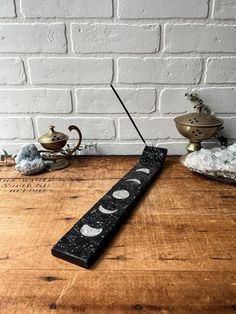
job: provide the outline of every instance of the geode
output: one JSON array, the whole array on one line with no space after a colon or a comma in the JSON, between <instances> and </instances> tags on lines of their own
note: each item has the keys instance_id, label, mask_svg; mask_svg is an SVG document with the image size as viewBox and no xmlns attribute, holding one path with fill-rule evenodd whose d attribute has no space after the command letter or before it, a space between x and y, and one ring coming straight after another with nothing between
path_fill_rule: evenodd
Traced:
<instances>
[{"instance_id":1,"label":"geode","mask_svg":"<svg viewBox=\"0 0 236 314\"><path fill-rule=\"evenodd\" d=\"M236 182L236 143L227 147L217 147L210 150L206 149L202 149L198 151L188 154L185 161L186 166L191 170L211 177L222 181L231 182Z\"/></svg>"},{"instance_id":2,"label":"geode","mask_svg":"<svg viewBox=\"0 0 236 314\"><path fill-rule=\"evenodd\" d=\"M22 146L15 159L16 165L16 170L20 171L21 173L25 175L29 175L37 173L45 168L45 164L37 148L34 144L27 144Z\"/></svg>"}]
</instances>

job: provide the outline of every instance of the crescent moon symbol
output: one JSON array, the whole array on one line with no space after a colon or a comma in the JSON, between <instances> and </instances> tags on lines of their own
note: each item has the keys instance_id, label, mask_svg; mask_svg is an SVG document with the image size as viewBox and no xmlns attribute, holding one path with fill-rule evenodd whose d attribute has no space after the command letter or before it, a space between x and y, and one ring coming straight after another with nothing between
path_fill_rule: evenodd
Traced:
<instances>
[{"instance_id":1,"label":"crescent moon symbol","mask_svg":"<svg viewBox=\"0 0 236 314\"><path fill-rule=\"evenodd\" d=\"M149 172L151 171L147 168L139 168L141 169L137 169L136 172L143 172L147 174L151 173Z\"/></svg>"},{"instance_id":2,"label":"crescent moon symbol","mask_svg":"<svg viewBox=\"0 0 236 314\"><path fill-rule=\"evenodd\" d=\"M103 230L103 228L95 228L88 226L90 225L84 224L86 225L83 225L80 229L81 234L88 237L93 237L99 235Z\"/></svg>"},{"instance_id":3,"label":"crescent moon symbol","mask_svg":"<svg viewBox=\"0 0 236 314\"><path fill-rule=\"evenodd\" d=\"M141 184L141 181L138 179L134 178L132 179L128 179L125 181L129 182L133 182L139 184Z\"/></svg>"},{"instance_id":4,"label":"crescent moon symbol","mask_svg":"<svg viewBox=\"0 0 236 314\"><path fill-rule=\"evenodd\" d=\"M117 212L118 209L112 210L108 210L101 205L99 207L99 211L103 213L104 214L111 214Z\"/></svg>"}]
</instances>

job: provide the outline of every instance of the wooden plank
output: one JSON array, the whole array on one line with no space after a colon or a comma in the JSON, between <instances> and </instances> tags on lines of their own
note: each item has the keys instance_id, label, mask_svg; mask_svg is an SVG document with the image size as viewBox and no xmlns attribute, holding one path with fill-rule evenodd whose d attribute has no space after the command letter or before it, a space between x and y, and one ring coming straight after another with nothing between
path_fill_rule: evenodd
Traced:
<instances>
[{"instance_id":1,"label":"wooden plank","mask_svg":"<svg viewBox=\"0 0 236 314\"><path fill-rule=\"evenodd\" d=\"M202 269L211 271L236 270L236 215L159 215L140 206L127 221L94 267L99 270L104 270L108 268L112 270L132 270L135 264L135 270L194 270L198 271ZM24 212L19 212L18 216L1 216L0 229L2 237L0 237L1 269L79 269L78 267L51 256L50 250L53 244L77 221L77 217L72 212L70 215L57 213L53 214L38 213L29 210Z\"/></svg>"},{"instance_id":2,"label":"wooden plank","mask_svg":"<svg viewBox=\"0 0 236 314\"><path fill-rule=\"evenodd\" d=\"M54 181L57 179L68 181L73 179L78 181L85 180L91 180L95 182L101 180L113 180L114 183L126 173L139 160L139 157L120 157L116 156L97 158L99 157L83 157L81 156L71 162L71 167L52 173L45 172L32 177L23 176L12 167L0 167L0 180L13 179L26 180L30 178L35 180L44 181L44 179ZM164 189L175 188L178 186L188 190L199 189L203 188L209 190L213 190L218 191L235 189L235 185L226 184L206 178L200 175L193 173L178 163L178 158L176 157L168 156L161 174L162 186L157 188Z\"/></svg>"},{"instance_id":3,"label":"wooden plank","mask_svg":"<svg viewBox=\"0 0 236 314\"><path fill-rule=\"evenodd\" d=\"M120 271L115 272L105 271L54 271L0 271L1 287L1 308L4 314L13 313L42 314L53 313L52 308L57 313L82 313L86 314L107 313L117 314L132 313L159 313L166 314L170 313L181 314L212 314L235 313L236 273L186 272L156 272L150 271L142 272L132 271L128 272Z\"/></svg>"},{"instance_id":4,"label":"wooden plank","mask_svg":"<svg viewBox=\"0 0 236 314\"><path fill-rule=\"evenodd\" d=\"M75 183L70 184L57 182L53 183L54 188L46 187L49 190L45 190L32 182L30 184L31 188L26 188L23 184L21 189L19 184L8 187L8 190L0 190L0 214L18 215L22 211L34 210L34 212L47 213L51 214L56 213L73 215L78 218L100 199L106 192L105 187L109 188L113 185L104 182L103 187L96 190L92 184L86 189L82 189L79 184ZM220 192L210 191L206 192L198 191L189 191L179 190L178 192L174 189L164 190L152 189L146 193L146 197L142 200L140 208L144 208L148 211L154 211L159 214L235 214L236 207L236 190L223 190ZM38 189L43 189L43 192L39 192ZM14 202L9 202L10 199L14 199ZM155 183L162 185L159 181ZM54 189L58 185L58 190Z\"/></svg>"},{"instance_id":5,"label":"wooden plank","mask_svg":"<svg viewBox=\"0 0 236 314\"><path fill-rule=\"evenodd\" d=\"M52 173L46 173L35 176L22 176L11 167L2 167L0 175L0 214L12 213L12 209L17 215L19 210L31 208L45 212L54 213L55 209L63 211L73 209L86 211L116 183L118 179L124 175L137 160L137 157L125 158L118 157L94 158L95 157L83 158L72 162L72 166L63 170ZM146 205L146 202L151 209L158 209L158 213L170 213L174 214L183 213L196 213L200 214L215 213L235 213L236 201L236 190L234 186L207 179L192 173L177 163L177 159L168 157L167 162L159 179L155 182L143 201ZM9 199L14 199L14 202L9 203Z\"/></svg>"},{"instance_id":6,"label":"wooden plank","mask_svg":"<svg viewBox=\"0 0 236 314\"><path fill-rule=\"evenodd\" d=\"M53 244L120 178L137 162L138 157L80 157L73 161L71 167L57 172L40 174L32 177L23 177L11 167L0 167L0 313L50 313L54 310L58 313L113 314L142 312L146 313L179 314L212 314L235 313L236 307L236 243L235 239L236 235L236 191L235 186L210 180L192 173L178 163L176 157L169 157L161 175L137 207L107 248L97 264L89 271L55 258L50 251Z\"/></svg>"}]
</instances>

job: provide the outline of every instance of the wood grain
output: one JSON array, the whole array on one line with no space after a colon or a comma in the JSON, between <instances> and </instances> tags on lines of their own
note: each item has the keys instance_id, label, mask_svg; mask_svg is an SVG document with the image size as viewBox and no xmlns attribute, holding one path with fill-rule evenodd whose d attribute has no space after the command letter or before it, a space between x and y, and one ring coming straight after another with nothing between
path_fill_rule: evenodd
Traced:
<instances>
[{"instance_id":1,"label":"wood grain","mask_svg":"<svg viewBox=\"0 0 236 314\"><path fill-rule=\"evenodd\" d=\"M110 313L114 314L133 313L156 313L201 314L209 313L214 314L235 313L236 274L231 272L192 272L188 271L182 272L163 272L147 271L143 272L135 271L84 271L39 271L1 271L1 282L9 282L8 289L1 289L1 305L4 313L53 313L53 307L56 313L95 313Z\"/></svg>"},{"instance_id":2,"label":"wood grain","mask_svg":"<svg viewBox=\"0 0 236 314\"><path fill-rule=\"evenodd\" d=\"M204 313L236 313L236 191L235 186L213 181L192 173L180 165L176 157L168 157L162 173L116 235L93 268L88 271L53 257L50 251L53 244L121 177L137 162L138 157L78 157L68 169L51 173L45 173L32 177L23 177L11 167L0 167L0 313L74 313L151 313L192 313L197 314Z\"/></svg>"}]
</instances>

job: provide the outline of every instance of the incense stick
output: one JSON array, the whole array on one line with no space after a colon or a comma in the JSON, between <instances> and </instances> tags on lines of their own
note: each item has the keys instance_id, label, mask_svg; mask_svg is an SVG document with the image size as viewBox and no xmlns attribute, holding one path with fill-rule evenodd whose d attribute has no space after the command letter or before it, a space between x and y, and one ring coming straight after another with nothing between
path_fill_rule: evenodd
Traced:
<instances>
[{"instance_id":1,"label":"incense stick","mask_svg":"<svg viewBox=\"0 0 236 314\"><path fill-rule=\"evenodd\" d=\"M131 116L129 112L121 99L119 95L115 89L112 85L111 83L110 85L113 91L122 105L124 109L132 123L135 128L141 139L145 145L146 147L147 145L137 126Z\"/></svg>"}]
</instances>

